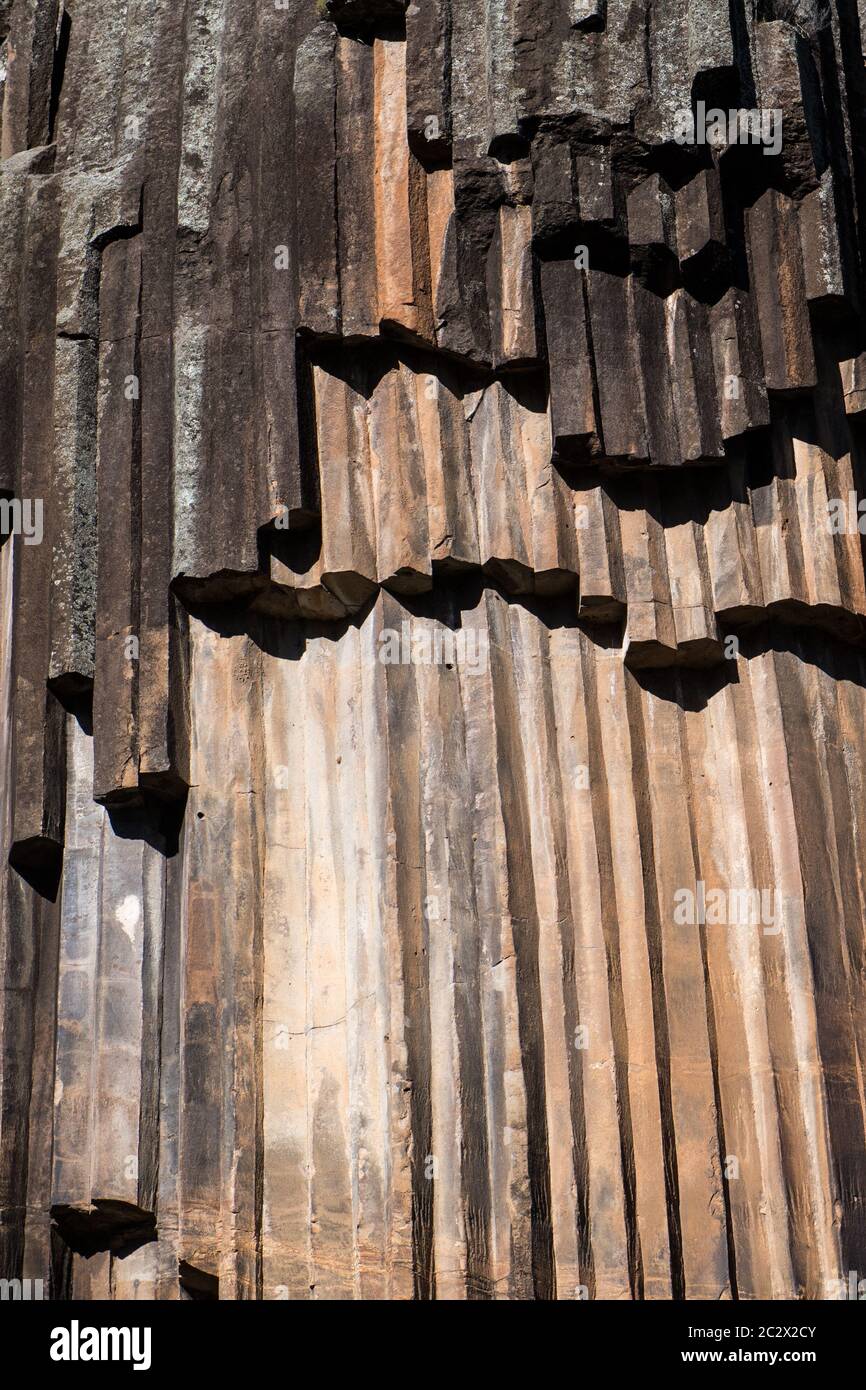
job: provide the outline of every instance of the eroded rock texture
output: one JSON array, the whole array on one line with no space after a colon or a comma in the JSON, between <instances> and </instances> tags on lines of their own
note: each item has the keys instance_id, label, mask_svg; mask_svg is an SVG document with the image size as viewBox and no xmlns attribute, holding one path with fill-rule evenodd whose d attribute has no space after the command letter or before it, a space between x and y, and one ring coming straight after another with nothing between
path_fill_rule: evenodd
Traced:
<instances>
[{"instance_id":1,"label":"eroded rock texture","mask_svg":"<svg viewBox=\"0 0 866 1390\"><path fill-rule=\"evenodd\" d=\"M0 501L41 506L40 537L22 527L0 547L0 813L8 861L0 889L0 1276L44 1278L55 1298L825 1298L866 1263L866 884L862 864L866 748L866 593L858 504L865 488L863 4L701 0L0 0ZM781 145L678 143L678 120L699 105L780 115Z\"/></svg>"}]
</instances>

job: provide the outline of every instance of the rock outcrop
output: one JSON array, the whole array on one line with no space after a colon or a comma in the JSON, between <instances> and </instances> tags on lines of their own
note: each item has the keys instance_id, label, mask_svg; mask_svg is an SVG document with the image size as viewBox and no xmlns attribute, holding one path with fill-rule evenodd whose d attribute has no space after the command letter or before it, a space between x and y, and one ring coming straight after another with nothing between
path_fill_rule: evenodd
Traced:
<instances>
[{"instance_id":1,"label":"rock outcrop","mask_svg":"<svg viewBox=\"0 0 866 1390\"><path fill-rule=\"evenodd\" d=\"M0 508L0 820L7 859L0 892L0 1277L44 1278L54 1298L824 1298L866 1260L866 881L861 863L866 773L866 328L866 9L852 0L410 0L0 0Z\"/></svg>"}]
</instances>

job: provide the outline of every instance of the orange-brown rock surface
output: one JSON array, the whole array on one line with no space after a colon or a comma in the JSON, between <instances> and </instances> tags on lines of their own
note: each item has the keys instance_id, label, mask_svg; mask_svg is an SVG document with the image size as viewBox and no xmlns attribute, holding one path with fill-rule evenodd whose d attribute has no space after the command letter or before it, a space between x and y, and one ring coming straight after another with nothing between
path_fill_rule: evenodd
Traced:
<instances>
[{"instance_id":1,"label":"orange-brown rock surface","mask_svg":"<svg viewBox=\"0 0 866 1390\"><path fill-rule=\"evenodd\" d=\"M0 825L0 1278L42 1278L52 1298L824 1299L866 1262L866 664L865 499L866 9L839 0L124 0L0 0ZM772 116L761 142L694 135L708 109Z\"/></svg>"}]
</instances>

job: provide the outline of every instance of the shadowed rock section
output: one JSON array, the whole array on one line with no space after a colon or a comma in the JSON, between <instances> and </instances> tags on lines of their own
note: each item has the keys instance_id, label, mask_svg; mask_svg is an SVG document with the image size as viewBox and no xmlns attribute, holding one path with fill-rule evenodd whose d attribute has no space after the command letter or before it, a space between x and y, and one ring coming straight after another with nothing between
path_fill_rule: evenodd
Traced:
<instances>
[{"instance_id":1,"label":"shadowed rock section","mask_svg":"<svg viewBox=\"0 0 866 1390\"><path fill-rule=\"evenodd\" d=\"M866 493L866 339L864 325L864 10L855 4L632 0L129 0L0 0L0 497L11 534L0 546L0 980L0 1277L45 1278L55 1298L823 1298L865 1260L866 887L859 867L866 758L866 588L859 506ZM712 109L775 113L780 144L680 141L683 121ZM12 523L23 502L41 504L39 537Z\"/></svg>"}]
</instances>

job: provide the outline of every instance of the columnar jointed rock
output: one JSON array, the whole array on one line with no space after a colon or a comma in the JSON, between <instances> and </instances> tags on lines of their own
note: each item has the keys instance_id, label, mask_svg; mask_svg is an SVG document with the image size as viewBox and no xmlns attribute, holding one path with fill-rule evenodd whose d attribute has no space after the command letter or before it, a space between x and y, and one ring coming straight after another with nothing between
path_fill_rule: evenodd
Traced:
<instances>
[{"instance_id":1,"label":"columnar jointed rock","mask_svg":"<svg viewBox=\"0 0 866 1390\"><path fill-rule=\"evenodd\" d=\"M45 1278L54 1297L828 1297L865 1258L866 889L858 869L866 773L866 592L860 522L866 411L863 6L835 4L545 0L0 0L0 502L9 539L0 547L0 814L9 861L0 890L0 1273Z\"/></svg>"}]
</instances>

